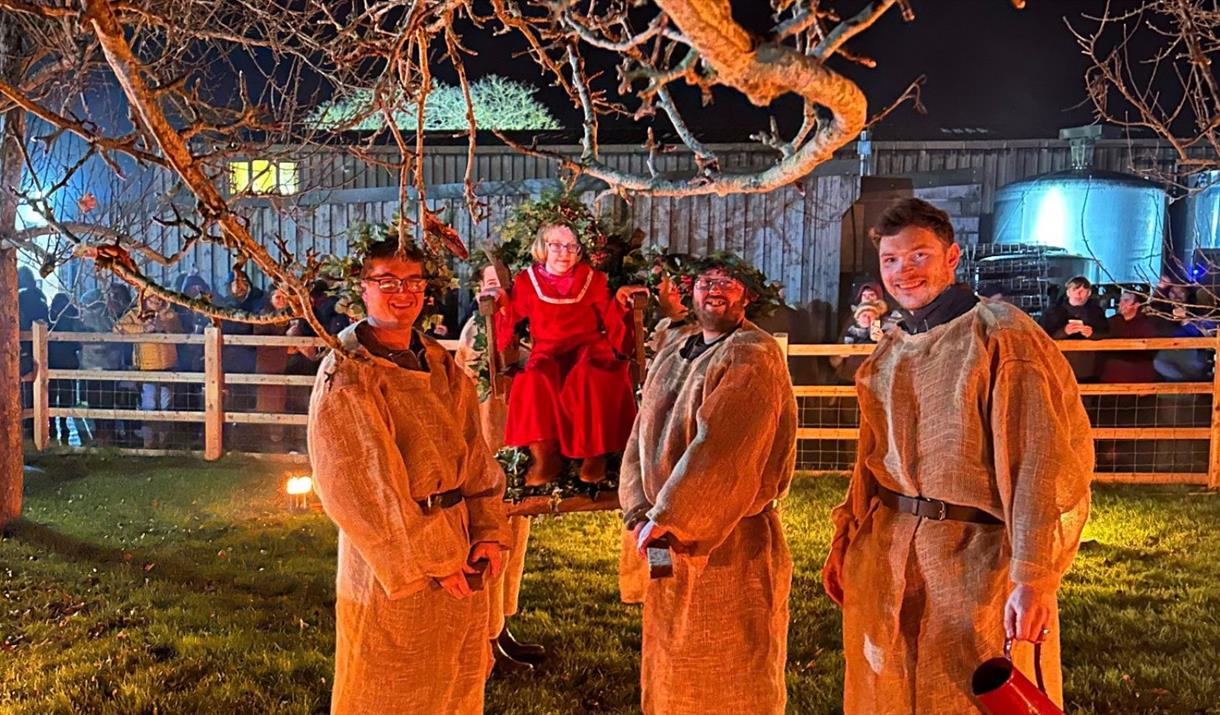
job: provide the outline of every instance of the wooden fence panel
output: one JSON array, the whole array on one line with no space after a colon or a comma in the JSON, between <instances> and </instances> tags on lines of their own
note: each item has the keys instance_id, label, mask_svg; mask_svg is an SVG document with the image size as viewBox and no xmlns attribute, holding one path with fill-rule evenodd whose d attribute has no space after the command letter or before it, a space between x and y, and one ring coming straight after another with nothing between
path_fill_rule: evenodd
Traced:
<instances>
[{"instance_id":1,"label":"wooden fence panel","mask_svg":"<svg viewBox=\"0 0 1220 715\"><path fill-rule=\"evenodd\" d=\"M306 416L299 413L258 411L225 413L221 398L225 385L278 385L303 389L313 383L312 375L224 374L220 358L222 345L279 347L317 345L320 340L269 336L233 336L226 341L217 328L209 327L203 336L154 334L144 335L48 332L42 323L19 337L32 341L37 371L33 378L33 408L26 413L38 421L36 447L45 448L49 443L46 432L48 418L62 417L167 422L204 422L204 458L217 459L222 453L224 424L263 425L304 425ZM149 373L87 370L49 370L46 365L49 341L124 343L145 342L204 344L204 373L156 373L164 383L203 384L203 411L189 408L174 410L147 410L77 406L50 407L49 385L52 380L139 381ZM1204 463L1197 472L1172 469L1138 472L1119 469L1096 473L1097 480L1130 483L1167 483L1204 485L1220 489L1220 401L1200 399L1194 412L1184 421L1160 422L1157 414L1143 413L1150 421L1135 423L1093 422L1092 435L1101 444L1116 440L1151 444L1159 451L1158 442L1189 448L1191 444L1210 446ZM1212 397L1220 393L1220 379L1212 382L1083 385L1080 392L1086 397ZM1220 344L1213 338L1103 340L1090 343L1094 350L1218 349ZM789 358L801 358L867 354L873 345L791 344L786 333L774 334ZM797 436L803 445L812 442L849 443L856 438L856 424L811 424L804 416ZM854 400L853 386L800 384L793 387L798 401L811 399ZM1063 341L1056 344L1063 350L1077 350L1077 342ZM456 341L440 341L448 350L456 349ZM842 414L842 403L834 410ZM1209 421L1201 424L1200 415Z\"/></svg>"}]
</instances>

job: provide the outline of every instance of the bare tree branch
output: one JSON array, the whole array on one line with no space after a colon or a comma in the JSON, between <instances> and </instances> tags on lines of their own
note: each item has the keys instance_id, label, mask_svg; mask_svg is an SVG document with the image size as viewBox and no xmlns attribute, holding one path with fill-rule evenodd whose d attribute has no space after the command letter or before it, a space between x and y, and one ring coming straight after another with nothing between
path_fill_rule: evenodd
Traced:
<instances>
[{"instance_id":1,"label":"bare tree branch","mask_svg":"<svg viewBox=\"0 0 1220 715\"><path fill-rule=\"evenodd\" d=\"M294 308L331 347L339 348L338 340L329 336L312 311L308 287L281 267L250 234L247 226L232 213L212 182L204 173L182 137L173 129L144 80L141 65L132 53L124 32L108 2L101 0L84 0L85 17L95 34L119 84L144 128L154 136L166 160L183 179L199 201L205 219L217 221L224 233L227 245L254 260L257 266L284 290ZM126 278L140 279L137 271L130 270L119 274Z\"/></svg>"}]
</instances>

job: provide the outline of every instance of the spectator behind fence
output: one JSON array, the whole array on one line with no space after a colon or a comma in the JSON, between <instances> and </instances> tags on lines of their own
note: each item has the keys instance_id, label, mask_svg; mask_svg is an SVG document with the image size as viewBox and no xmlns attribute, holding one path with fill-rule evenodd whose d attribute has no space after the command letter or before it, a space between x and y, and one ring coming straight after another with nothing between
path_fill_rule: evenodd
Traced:
<instances>
[{"instance_id":1,"label":"spectator behind fence","mask_svg":"<svg viewBox=\"0 0 1220 715\"><path fill-rule=\"evenodd\" d=\"M1148 303L1148 309L1151 313L1150 317L1158 329L1159 334L1163 336L1171 336L1178 326L1179 321L1187 317L1187 311L1186 306L1192 301L1191 290L1187 285L1176 283L1169 276L1162 276L1152 294Z\"/></svg>"},{"instance_id":2,"label":"spectator behind fence","mask_svg":"<svg viewBox=\"0 0 1220 715\"><path fill-rule=\"evenodd\" d=\"M840 342L846 344L875 344L882 335L881 325L880 321L883 313L879 311L877 303L873 301L860 304L854 309L854 322L846 329L841 337ZM855 374L860 365L867 359L868 355L841 356L837 355L830 358L830 363L835 369L835 373L839 380L847 384L853 384Z\"/></svg>"},{"instance_id":3,"label":"spectator behind fence","mask_svg":"<svg viewBox=\"0 0 1220 715\"><path fill-rule=\"evenodd\" d=\"M1052 338L1058 340L1098 340L1106 337L1110 328L1103 310L1096 300L1092 298L1092 286L1089 280L1083 276L1077 276L1066 282L1066 299L1049 308L1042 318L1041 325ZM1093 351L1070 351L1064 353L1079 383L1095 382L1097 374L1097 357Z\"/></svg>"},{"instance_id":4,"label":"spectator behind fence","mask_svg":"<svg viewBox=\"0 0 1220 715\"><path fill-rule=\"evenodd\" d=\"M257 346L256 351L256 363L255 372L261 374L282 375L286 374L289 361L289 348L282 346ZM256 411L262 413L284 413L286 406L288 393L287 386L282 383L256 386ZM273 452L279 452L284 440L284 425L272 424L261 430L270 444L263 446ZM282 310L287 307L287 296L277 287L272 289L260 312L271 313ZM266 336L285 336L290 326L289 321L275 324L262 324L254 326L254 334Z\"/></svg>"},{"instance_id":5,"label":"spectator behind fence","mask_svg":"<svg viewBox=\"0 0 1220 715\"><path fill-rule=\"evenodd\" d=\"M1146 383L1158 381L1158 377L1153 365L1155 354L1151 350L1108 351L1101 357L1100 383ZM1157 328L1152 319L1145 314L1140 296L1125 290L1120 297L1116 314L1109 319L1109 337L1115 339L1136 339L1157 337Z\"/></svg>"},{"instance_id":6,"label":"spectator behind fence","mask_svg":"<svg viewBox=\"0 0 1220 715\"><path fill-rule=\"evenodd\" d=\"M177 383L173 386L175 410L202 412L205 405L202 382ZM178 360L177 371L201 374L205 369L205 348L203 344L184 344L178 344ZM176 290L189 298L212 302L211 287L196 271L179 276ZM185 334L202 335L212 322L209 317L185 306L175 304L173 308L179 319ZM181 423L179 429L185 434L189 434L191 443L197 447L201 446L203 441L203 425L199 423Z\"/></svg>"},{"instance_id":7,"label":"spectator behind fence","mask_svg":"<svg viewBox=\"0 0 1220 715\"><path fill-rule=\"evenodd\" d=\"M204 371L204 357L205 347L201 344L179 344L177 371L199 373ZM194 335L202 335L211 322L208 317L188 307L175 304L173 307L184 333ZM176 290L189 298L210 301L210 285L200 276L194 272L180 276ZM202 385L195 383L182 383L177 391L175 402L181 409L198 410L202 404Z\"/></svg>"},{"instance_id":8,"label":"spectator behind fence","mask_svg":"<svg viewBox=\"0 0 1220 715\"><path fill-rule=\"evenodd\" d=\"M200 344L183 344L178 346L178 370L188 372L202 372L204 368L204 347ZM190 334L201 335L211 322L208 317L188 307L174 304L173 308L185 333ZM197 272L180 276L177 288L178 292L192 299L210 300L210 286Z\"/></svg>"},{"instance_id":9,"label":"spectator behind fence","mask_svg":"<svg viewBox=\"0 0 1220 715\"><path fill-rule=\"evenodd\" d=\"M45 297L39 288L33 271L27 267L22 267L18 270L19 330L28 331L36 321L47 321L48 313ZM19 348L19 374L23 377L29 377L36 368L33 358L32 345L31 341L21 341ZM23 406L32 406L32 385L28 382L22 382L20 387ZM24 420L22 424L24 433L28 436L32 433L32 421Z\"/></svg>"},{"instance_id":10,"label":"spectator behind fence","mask_svg":"<svg viewBox=\"0 0 1220 715\"><path fill-rule=\"evenodd\" d=\"M117 321L127 309L131 300L130 292L126 285L117 282L102 290L91 290L82 297L81 321L86 332L111 334ZM80 354L80 368L87 370L112 371L124 369L124 352L121 345L112 342L88 341L82 343ZM119 404L117 388L113 381L102 379L85 380L85 402L90 409L115 409ZM93 437L98 444L104 446L117 444L120 423L110 419L97 419L94 424Z\"/></svg>"},{"instance_id":11,"label":"spectator behind fence","mask_svg":"<svg viewBox=\"0 0 1220 715\"><path fill-rule=\"evenodd\" d=\"M168 302L155 295L146 295L141 304L130 309L115 325L114 332L130 334L174 334L183 332L177 315ZM178 361L177 344L162 342L136 343L133 351L134 367L143 372L173 371ZM172 406L172 394L169 384L143 380L140 385L140 399L139 410L144 411L169 411ZM161 421L150 421L143 424L143 440L145 449L165 449L168 445L168 423Z\"/></svg>"},{"instance_id":12,"label":"spectator behind fence","mask_svg":"<svg viewBox=\"0 0 1220 715\"><path fill-rule=\"evenodd\" d=\"M884 316L889 309L885 300L883 290L880 284L875 282L869 282L860 286L856 296L856 307L867 305L872 305L876 308L878 316Z\"/></svg>"},{"instance_id":13,"label":"spectator behind fence","mask_svg":"<svg viewBox=\"0 0 1220 715\"><path fill-rule=\"evenodd\" d=\"M324 326L328 334L336 335L349 325L351 321L348 316L338 311L339 297L331 293L331 287L324 281L318 280L312 285L310 295L314 311L318 321ZM313 336L315 332L310 328L306 335Z\"/></svg>"},{"instance_id":14,"label":"spectator behind fence","mask_svg":"<svg viewBox=\"0 0 1220 715\"><path fill-rule=\"evenodd\" d=\"M19 331L31 331L34 322L40 321L47 322L48 318L48 309L44 295L38 286L37 280L32 270L27 267L21 267L18 272ZM25 376L31 375L35 368L32 351L32 342L22 340L20 348L20 375Z\"/></svg>"},{"instance_id":15,"label":"spectator behind fence","mask_svg":"<svg viewBox=\"0 0 1220 715\"><path fill-rule=\"evenodd\" d=\"M1196 297L1190 287L1178 284L1169 284L1162 278L1154 304L1157 314L1153 321L1160 326L1160 334L1165 337L1184 338L1206 337L1215 333L1215 323L1202 314L1207 309L1195 305ZM1175 382L1196 382L1210 379L1209 351L1196 349L1159 351L1154 360L1154 369L1165 380Z\"/></svg>"},{"instance_id":16,"label":"spectator behind fence","mask_svg":"<svg viewBox=\"0 0 1220 715\"><path fill-rule=\"evenodd\" d=\"M337 311L338 297L331 294L331 287L325 281L319 280L312 284L310 292L311 305L315 318L325 329L328 335L336 335L350 324L350 317ZM325 349L317 347L303 347L289 351L289 374L312 375L316 373L317 364L324 356ZM317 337L317 333L305 319L299 318L290 321L286 335L294 337Z\"/></svg>"},{"instance_id":17,"label":"spectator behind fence","mask_svg":"<svg viewBox=\"0 0 1220 715\"><path fill-rule=\"evenodd\" d=\"M83 326L78 309L74 306L70 295L62 292L55 295L49 311L50 332L66 333L83 331ZM51 369L75 370L80 368L81 343L74 341L49 341L48 346L48 362ZM58 408L74 408L81 401L78 381L71 379L52 379L49 384L50 406ZM50 436L61 444L71 443L71 423L69 417L52 417L50 421Z\"/></svg>"},{"instance_id":18,"label":"spectator behind fence","mask_svg":"<svg viewBox=\"0 0 1220 715\"><path fill-rule=\"evenodd\" d=\"M264 291L253 287L248 276L241 268L235 268L227 277L227 296L219 302L220 306L255 314L260 311L265 301ZM249 346L226 345L222 349L222 367L225 374L247 374L256 372L256 348ZM226 409L233 411L248 411L254 406L255 394L250 385L234 384L225 388L228 394ZM253 335L253 325L238 321L223 321L222 332L227 336Z\"/></svg>"}]
</instances>

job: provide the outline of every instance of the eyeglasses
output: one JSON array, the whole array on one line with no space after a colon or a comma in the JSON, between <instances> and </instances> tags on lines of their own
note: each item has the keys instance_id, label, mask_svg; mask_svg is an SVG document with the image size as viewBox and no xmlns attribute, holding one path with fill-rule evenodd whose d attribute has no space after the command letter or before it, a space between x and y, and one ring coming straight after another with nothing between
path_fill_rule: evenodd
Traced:
<instances>
[{"instance_id":1,"label":"eyeglasses","mask_svg":"<svg viewBox=\"0 0 1220 715\"><path fill-rule=\"evenodd\" d=\"M577 243L570 243L548 242L545 245L550 253L579 255L582 251L582 246Z\"/></svg>"},{"instance_id":2,"label":"eyeglasses","mask_svg":"<svg viewBox=\"0 0 1220 715\"><path fill-rule=\"evenodd\" d=\"M391 276L374 276L363 279L363 282L374 284L383 293L392 294L404 292L418 293L424 291L428 283L427 278L419 277L398 278Z\"/></svg>"},{"instance_id":3,"label":"eyeglasses","mask_svg":"<svg viewBox=\"0 0 1220 715\"><path fill-rule=\"evenodd\" d=\"M737 280L730 278L711 279L705 278L699 278L694 283L694 287L699 290L706 292L715 289L726 291L740 289L741 285Z\"/></svg>"}]
</instances>

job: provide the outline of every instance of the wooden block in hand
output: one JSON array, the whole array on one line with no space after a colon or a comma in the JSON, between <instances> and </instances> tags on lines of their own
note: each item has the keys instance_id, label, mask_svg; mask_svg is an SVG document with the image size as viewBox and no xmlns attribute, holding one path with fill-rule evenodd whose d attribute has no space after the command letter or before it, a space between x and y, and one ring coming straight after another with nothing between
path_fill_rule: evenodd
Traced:
<instances>
[{"instance_id":1,"label":"wooden block in hand","mask_svg":"<svg viewBox=\"0 0 1220 715\"><path fill-rule=\"evenodd\" d=\"M646 548L646 555L650 578L664 578L673 576L673 564L669 541L666 537L652 541Z\"/></svg>"}]
</instances>

